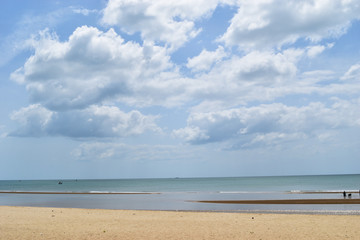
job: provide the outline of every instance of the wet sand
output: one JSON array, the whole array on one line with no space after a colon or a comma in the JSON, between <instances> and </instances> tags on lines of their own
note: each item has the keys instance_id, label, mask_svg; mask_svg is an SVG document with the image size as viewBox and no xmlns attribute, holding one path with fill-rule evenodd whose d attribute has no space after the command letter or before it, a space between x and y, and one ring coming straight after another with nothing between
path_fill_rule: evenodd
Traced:
<instances>
[{"instance_id":1,"label":"wet sand","mask_svg":"<svg viewBox=\"0 0 360 240\"><path fill-rule=\"evenodd\" d=\"M279 200L208 200L194 201L195 202L204 203L208 203L229 204L360 204L360 199L281 199Z\"/></svg>"},{"instance_id":2,"label":"wet sand","mask_svg":"<svg viewBox=\"0 0 360 240\"><path fill-rule=\"evenodd\" d=\"M123 239L347 239L358 239L360 235L360 215L320 215L237 213L201 212L151 211L78 209L62 208L5 207L0 207L0 239Z\"/></svg>"}]
</instances>

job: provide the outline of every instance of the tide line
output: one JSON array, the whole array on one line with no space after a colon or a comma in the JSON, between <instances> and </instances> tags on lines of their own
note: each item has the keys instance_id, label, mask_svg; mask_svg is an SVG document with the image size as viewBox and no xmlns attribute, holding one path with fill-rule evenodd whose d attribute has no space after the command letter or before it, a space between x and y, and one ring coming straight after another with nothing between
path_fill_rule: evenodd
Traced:
<instances>
[{"instance_id":1,"label":"tide line","mask_svg":"<svg viewBox=\"0 0 360 240\"><path fill-rule=\"evenodd\" d=\"M226 204L360 204L360 199L281 199L277 200L210 200L190 201L192 202L205 203Z\"/></svg>"},{"instance_id":2,"label":"tide line","mask_svg":"<svg viewBox=\"0 0 360 240\"><path fill-rule=\"evenodd\" d=\"M90 192L49 192L43 191L45 192L37 191L0 191L0 194L40 194L89 194L93 195L100 194L107 194L105 195L112 194L159 194L161 193L153 192L102 192L98 191Z\"/></svg>"}]
</instances>

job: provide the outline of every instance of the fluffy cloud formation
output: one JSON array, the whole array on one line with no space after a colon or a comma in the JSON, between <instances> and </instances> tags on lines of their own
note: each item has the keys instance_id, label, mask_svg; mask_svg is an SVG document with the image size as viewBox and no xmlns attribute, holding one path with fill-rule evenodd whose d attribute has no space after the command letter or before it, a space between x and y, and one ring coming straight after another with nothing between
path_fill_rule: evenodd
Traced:
<instances>
[{"instance_id":1,"label":"fluffy cloud formation","mask_svg":"<svg viewBox=\"0 0 360 240\"><path fill-rule=\"evenodd\" d=\"M290 49L283 52L275 53L271 51L264 52L256 51L251 52L242 57L237 56L233 56L229 59L226 59L216 64L207 72L203 72L197 76L196 85L190 88L194 97L203 101L200 105L208 103L206 108L215 106L214 102L218 102L218 104L229 107L247 103L247 102L259 100L270 100L285 94L291 91L296 91L296 89L291 89L289 85L293 88L294 82L297 72L297 68L296 64L299 59L305 53L302 50Z\"/></svg>"},{"instance_id":2,"label":"fluffy cloud formation","mask_svg":"<svg viewBox=\"0 0 360 240\"><path fill-rule=\"evenodd\" d=\"M152 105L175 106L183 104L194 99L207 100L219 99L225 96L239 96L239 91L243 102L249 99L264 97L254 93L250 88L255 85L263 87L274 86L293 79L297 71L296 63L305 51L292 49L278 53L253 51L242 57L234 56L229 59L221 60L227 55L222 47L213 52L205 51L188 61L188 67L200 72L196 80L182 76L171 61L164 48L146 43L142 46L133 42L126 42L111 29L105 33L96 28L84 26L76 29L66 42L59 41L56 35L52 35L47 31L42 32L39 39L33 39L32 44L36 52L27 60L25 64L11 75L12 79L26 86L31 101L41 105L52 111L65 111L75 109L83 109L95 104L100 105L107 101L116 101L135 106L147 106Z\"/></svg>"},{"instance_id":3,"label":"fluffy cloud formation","mask_svg":"<svg viewBox=\"0 0 360 240\"><path fill-rule=\"evenodd\" d=\"M289 80L295 76L297 70L296 63L299 57L304 53L300 50L294 50L290 49L280 53L254 51L240 58L236 57L217 65L209 75L216 75L225 73L223 78L220 80L226 79L230 79L236 83L242 85L242 83L246 82L246 84L271 85Z\"/></svg>"},{"instance_id":4,"label":"fluffy cloud formation","mask_svg":"<svg viewBox=\"0 0 360 240\"><path fill-rule=\"evenodd\" d=\"M328 107L321 103L312 103L307 106L299 107L293 107L278 103L270 104L265 104L253 107L244 107L235 109L204 113L194 113L188 118L187 127L173 131L175 135L184 139L191 144L202 144L214 142L226 142L231 140L236 147L243 148L252 147L259 144L266 145L273 144L282 141L296 140L312 137L321 138L323 132L338 129L356 126L360 126L360 111L356 107L360 103L360 99L351 102L345 101L337 101L332 106Z\"/></svg>"},{"instance_id":5,"label":"fluffy cloud formation","mask_svg":"<svg viewBox=\"0 0 360 240\"><path fill-rule=\"evenodd\" d=\"M146 116L137 111L132 111L128 113L124 113L116 107L102 106L91 106L82 110L76 110L64 112L53 112L37 104L20 109L11 115L12 120L16 121L20 124L20 128L10 134L13 136L30 136L34 137L47 136L63 136L76 138L97 137L123 137L140 134L148 130L157 131L159 130L154 121L157 118L153 116Z\"/></svg>"},{"instance_id":6,"label":"fluffy cloud formation","mask_svg":"<svg viewBox=\"0 0 360 240\"><path fill-rule=\"evenodd\" d=\"M104 14L102 22L113 26L118 26L124 31L130 34L140 32L143 39L150 41L158 41L163 42L170 47L175 49L179 47L189 40L197 35L201 29L196 29L194 21L210 15L215 9L220 2L231 2L224 0L207 0L191 1L187 0L165 1L137 0L110 0L104 10Z\"/></svg>"},{"instance_id":7,"label":"fluffy cloud formation","mask_svg":"<svg viewBox=\"0 0 360 240\"><path fill-rule=\"evenodd\" d=\"M257 1L245 0L239 2L239 8L237 14L232 18L231 23L226 32L220 39L230 46L235 45L247 49L251 48L280 46L286 43L292 43L300 38L305 38L313 41L317 41L327 37L339 36L344 33L346 29L354 18L359 19L360 6L357 0L332 0L316 1L310 0L302 1L290 0L292 1L278 0L265 0Z\"/></svg>"},{"instance_id":8,"label":"fluffy cloud formation","mask_svg":"<svg viewBox=\"0 0 360 240\"><path fill-rule=\"evenodd\" d=\"M26 62L23 67L15 71L11 77L15 81L25 84L32 102L41 104L51 110L81 109L93 104L98 104L109 99L120 98L120 100L132 99L134 93L141 92L143 88L152 88L155 84L150 81L163 81L164 85L168 79L172 79L177 77L176 73L172 72L173 67L164 49L153 45L146 45L142 46L133 42L126 42L111 29L105 33L96 28L84 26L76 29L66 42L60 42L56 36L50 34L46 31L41 33L40 39L33 39L32 42L35 52ZM140 96L134 96L139 97L138 101L142 101Z\"/></svg>"},{"instance_id":9,"label":"fluffy cloud formation","mask_svg":"<svg viewBox=\"0 0 360 240\"><path fill-rule=\"evenodd\" d=\"M130 109L149 107L146 111L156 113L156 106L166 106L159 111L170 116L175 107L187 108L191 113L187 127L173 132L190 143L220 142L237 139L239 147L245 147L245 141L252 146L256 143L304 138L315 135L310 119L319 119L319 129L350 125L343 118L337 126L338 115L348 116L349 121L355 117L348 112L343 114L336 106L326 107L330 97L347 95L347 101L358 97L359 64L355 64L344 74L324 69L312 69L311 62L324 51L333 47L333 43L312 43L307 46L285 45L301 38L308 38L315 41L327 37L343 33L351 20L359 17L354 13L358 6L353 6L354 1L271 1L237 1L239 8L221 39L230 47L216 45L213 51L202 50L198 56L187 58L187 62L177 61L176 50L196 35L205 21L220 4L236 4L231 1L212 0L191 2L187 0L174 1L124 0L126 1L110 0L103 11L102 26L110 25L129 34L139 32L143 40L126 40L122 37L136 39L125 34L121 36L111 28L103 32L95 27L82 26L77 28L66 40L60 41L57 35L45 30L28 42L35 52L26 60L25 64L10 76L13 80L26 86L32 105L12 113L12 119L19 122L20 128L11 134L18 136L49 136L58 135L78 138L85 137L124 137L143 133L147 130L158 131L154 116L146 116L135 110L126 113L110 105L123 106ZM187 52L203 43L223 44L210 39L201 39L180 54L185 61ZM292 108L282 103L288 97L296 102ZM238 51L233 45L244 47L247 51ZM76 10L84 15L91 12ZM326 117L315 115L321 112ZM275 50L274 45L283 46ZM350 110L357 107L352 103ZM279 104L269 104L272 100ZM314 101L325 103L310 103ZM301 116L298 122L296 116Z\"/></svg>"},{"instance_id":10,"label":"fluffy cloud formation","mask_svg":"<svg viewBox=\"0 0 360 240\"><path fill-rule=\"evenodd\" d=\"M196 78L197 84L188 88L193 98L202 100L198 105L193 107L193 112L197 111L202 112L213 111L232 108L241 105L247 105L256 102L272 101L283 98L290 97L294 99L301 98L311 98L315 96L325 99L333 96L346 95L347 99L357 97L360 90L360 86L357 81L359 79L358 70L358 64L352 65L345 74L341 73L336 73L330 70L318 70L303 72L298 68L300 62L308 61L327 48L331 48L331 44L323 47L319 45L302 49L289 49L277 52L271 51L252 51L241 57L232 55L232 57L221 61L211 67L210 70L197 73Z\"/></svg>"},{"instance_id":11,"label":"fluffy cloud formation","mask_svg":"<svg viewBox=\"0 0 360 240\"><path fill-rule=\"evenodd\" d=\"M188 59L188 62L186 66L192 70L197 72L200 71L205 71L210 69L213 65L214 64L219 63L223 58L227 56L222 46L219 46L217 50L213 52L212 52L205 50L204 50L197 56Z\"/></svg>"}]
</instances>

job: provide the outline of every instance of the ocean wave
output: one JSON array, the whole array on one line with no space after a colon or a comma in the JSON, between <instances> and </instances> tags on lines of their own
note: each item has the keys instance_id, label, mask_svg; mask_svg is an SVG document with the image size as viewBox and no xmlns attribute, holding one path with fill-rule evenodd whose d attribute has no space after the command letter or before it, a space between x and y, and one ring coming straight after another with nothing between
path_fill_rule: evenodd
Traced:
<instances>
[{"instance_id":1,"label":"ocean wave","mask_svg":"<svg viewBox=\"0 0 360 240\"><path fill-rule=\"evenodd\" d=\"M278 193L280 192L270 191L220 191L217 193L224 194L271 194Z\"/></svg>"},{"instance_id":2,"label":"ocean wave","mask_svg":"<svg viewBox=\"0 0 360 240\"><path fill-rule=\"evenodd\" d=\"M0 191L0 193L9 194L160 194L156 192L120 192L102 191L94 191L82 192L64 191Z\"/></svg>"},{"instance_id":3,"label":"ocean wave","mask_svg":"<svg viewBox=\"0 0 360 240\"><path fill-rule=\"evenodd\" d=\"M359 193L360 195L360 190L348 190L345 189L341 190L293 190L289 191L289 193L296 194L334 194L346 192L347 193Z\"/></svg>"}]
</instances>

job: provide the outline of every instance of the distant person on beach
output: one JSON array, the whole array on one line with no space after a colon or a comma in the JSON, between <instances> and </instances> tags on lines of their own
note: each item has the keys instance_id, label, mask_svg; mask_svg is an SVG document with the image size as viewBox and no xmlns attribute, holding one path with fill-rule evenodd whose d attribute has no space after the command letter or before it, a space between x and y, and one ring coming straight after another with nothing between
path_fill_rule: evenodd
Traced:
<instances>
[{"instance_id":1,"label":"distant person on beach","mask_svg":"<svg viewBox=\"0 0 360 240\"><path fill-rule=\"evenodd\" d=\"M343 195L343 197L346 198L346 192L344 190Z\"/></svg>"}]
</instances>

